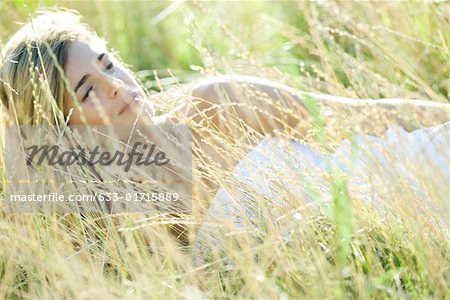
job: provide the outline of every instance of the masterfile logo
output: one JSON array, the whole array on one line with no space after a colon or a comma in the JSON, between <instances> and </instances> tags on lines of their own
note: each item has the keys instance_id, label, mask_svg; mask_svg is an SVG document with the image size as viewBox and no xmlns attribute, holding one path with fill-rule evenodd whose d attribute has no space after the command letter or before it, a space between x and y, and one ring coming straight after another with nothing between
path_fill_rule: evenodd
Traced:
<instances>
[{"instance_id":1,"label":"masterfile logo","mask_svg":"<svg viewBox=\"0 0 450 300\"><path fill-rule=\"evenodd\" d=\"M47 145L35 145L25 148L27 155L27 165L41 165L45 162L51 166L57 165L64 166L69 166L75 164L80 166L89 164L90 165L110 166L116 164L119 166L124 166L124 171L128 172L133 164L137 166L143 165L148 166L153 164L156 166L164 166L170 162L164 151L155 151L157 144L143 144L140 142L135 142L129 153L117 150L115 152L107 151L101 152L98 145L91 151L87 151L84 147L78 146L69 150L61 150L58 145L49 146ZM145 153L137 150L141 145Z\"/></svg>"},{"instance_id":2,"label":"masterfile logo","mask_svg":"<svg viewBox=\"0 0 450 300\"><path fill-rule=\"evenodd\" d=\"M160 126L151 125L135 127L109 126L69 126L65 127L47 126L17 126L7 128L5 148L7 210L14 212L28 212L81 211L98 211L110 213L121 212L134 212L145 213L155 211L161 211L170 213L189 212L191 208L192 158L192 139L190 129L183 125L168 125Z\"/></svg>"}]
</instances>

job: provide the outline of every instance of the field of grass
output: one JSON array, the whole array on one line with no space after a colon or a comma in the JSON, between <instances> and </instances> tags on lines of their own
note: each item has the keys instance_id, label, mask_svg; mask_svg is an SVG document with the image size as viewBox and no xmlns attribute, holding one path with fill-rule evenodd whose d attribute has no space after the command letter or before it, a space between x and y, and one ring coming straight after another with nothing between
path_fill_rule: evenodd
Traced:
<instances>
[{"instance_id":1,"label":"field of grass","mask_svg":"<svg viewBox=\"0 0 450 300\"><path fill-rule=\"evenodd\" d=\"M264 236L244 235L238 242L224 237L225 249L200 266L192 263L190 246L181 246L168 233L167 220L140 215L97 216L53 215L0 214L0 298L89 299L160 299L253 298L258 299L425 298L450 299L450 233L434 227L431 219L418 217L412 209L401 206L402 201L417 201L405 186L383 197L392 204L390 215L373 209L348 196L346 182L335 179L333 183L333 200L328 211L321 213L301 205L303 200L292 196L291 203L302 213L291 216L298 224L292 229L290 241L282 239L279 224L260 225ZM277 1L188 2L102 1L0 1L0 46L28 19L28 13L40 7L60 6L77 10L84 18L134 70L152 95L214 74L239 74L261 76L302 90L356 98L390 98L423 99L445 103L450 95L450 2L427 2ZM212 197L201 193L194 187L194 214L186 223L192 223L191 240ZM248 142L242 140L226 144L224 153L240 158L249 148ZM155 97L158 113L167 112L181 100ZM213 177L221 183L228 174L212 165ZM269 201L262 197L256 201Z\"/></svg>"}]
</instances>

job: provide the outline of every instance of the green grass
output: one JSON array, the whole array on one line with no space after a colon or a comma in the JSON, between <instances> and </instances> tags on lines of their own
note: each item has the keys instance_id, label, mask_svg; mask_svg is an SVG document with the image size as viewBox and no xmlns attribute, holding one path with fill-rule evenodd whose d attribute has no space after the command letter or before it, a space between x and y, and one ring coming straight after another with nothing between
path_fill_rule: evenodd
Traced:
<instances>
[{"instance_id":1,"label":"green grass","mask_svg":"<svg viewBox=\"0 0 450 300\"><path fill-rule=\"evenodd\" d=\"M448 233L432 227L430 220L418 217L412 207L401 207L401 201L415 201L407 186L383 196L392 214L384 214L349 196L345 179L337 177L332 183L333 195L330 209L320 212L301 205L302 200L292 195L291 204L301 212L288 241L280 237L281 223L273 221L261 226L262 236L244 235L237 240L223 237L226 248L222 254L210 253L209 263L201 267L192 265L188 248L178 246L170 237L163 220L147 220L141 215L102 216L50 215L11 215L2 212L0 223L0 298L108 298L166 299L210 297L215 298L359 298L426 298L449 299L450 245ZM58 5L79 10L86 22L97 30L142 79L146 88L153 93L176 87L175 80L182 84L212 74L244 74L262 76L304 90L360 98L405 98L447 102L450 92L450 24L448 20L449 3L443 2L283 2L258 1L221 3L209 2L147 2L141 1L93 2L28 1L28 10L21 1L2 1L1 6L0 36L2 45L19 26L14 23L26 21L28 12L42 6ZM194 195L194 221L198 223L211 198L198 193ZM230 156L239 157L250 147L243 141L225 147ZM179 100L157 98L160 112L169 111ZM228 175L214 166L210 166L219 181ZM224 255L235 261L233 266L225 264ZM318 130L319 142L326 141L323 131Z\"/></svg>"}]
</instances>

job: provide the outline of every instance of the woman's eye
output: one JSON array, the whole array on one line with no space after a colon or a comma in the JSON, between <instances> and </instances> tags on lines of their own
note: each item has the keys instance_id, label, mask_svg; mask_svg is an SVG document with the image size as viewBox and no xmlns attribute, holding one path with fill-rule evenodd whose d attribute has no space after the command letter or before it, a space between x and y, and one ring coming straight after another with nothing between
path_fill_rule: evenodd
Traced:
<instances>
[{"instance_id":1,"label":"woman's eye","mask_svg":"<svg viewBox=\"0 0 450 300\"><path fill-rule=\"evenodd\" d=\"M90 86L86 92L81 102L83 102L88 98L90 93L93 89L93 86Z\"/></svg>"},{"instance_id":2,"label":"woman's eye","mask_svg":"<svg viewBox=\"0 0 450 300\"><path fill-rule=\"evenodd\" d=\"M106 66L106 70L110 70L114 68L114 64L112 62L110 63Z\"/></svg>"}]
</instances>

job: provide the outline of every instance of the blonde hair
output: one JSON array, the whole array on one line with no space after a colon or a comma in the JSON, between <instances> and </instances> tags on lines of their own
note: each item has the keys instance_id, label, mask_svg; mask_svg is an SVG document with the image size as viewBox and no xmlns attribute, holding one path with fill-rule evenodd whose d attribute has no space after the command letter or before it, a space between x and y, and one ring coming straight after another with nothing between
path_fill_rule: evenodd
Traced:
<instances>
[{"instance_id":1,"label":"blonde hair","mask_svg":"<svg viewBox=\"0 0 450 300\"><path fill-rule=\"evenodd\" d=\"M84 41L101 40L93 31L80 21L81 17L76 12L57 10L38 11L35 16L17 32L10 39L2 50L0 61L0 97L10 116L15 124L23 125L60 124L65 120L64 111L67 97L71 91L64 74L64 68L70 43L74 41Z\"/></svg>"}]
</instances>

